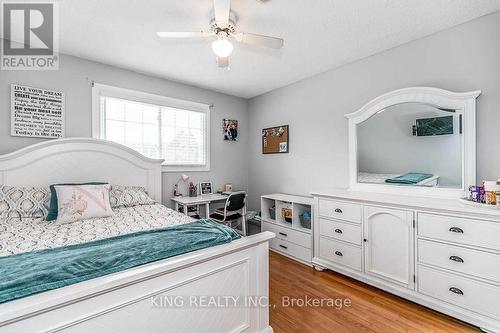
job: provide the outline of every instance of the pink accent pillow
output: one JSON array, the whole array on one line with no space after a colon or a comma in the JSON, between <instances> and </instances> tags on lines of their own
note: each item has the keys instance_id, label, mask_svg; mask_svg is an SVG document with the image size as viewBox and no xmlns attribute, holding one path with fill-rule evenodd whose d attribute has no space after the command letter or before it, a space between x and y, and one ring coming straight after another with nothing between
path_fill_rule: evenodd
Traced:
<instances>
[{"instance_id":1,"label":"pink accent pillow","mask_svg":"<svg viewBox=\"0 0 500 333\"><path fill-rule=\"evenodd\" d=\"M62 223L67 223L87 219L103 217L109 217L114 215L110 204L109 193L111 187L108 183L104 185L88 185L66 186L55 186L58 202L58 213L57 222Z\"/></svg>"}]
</instances>

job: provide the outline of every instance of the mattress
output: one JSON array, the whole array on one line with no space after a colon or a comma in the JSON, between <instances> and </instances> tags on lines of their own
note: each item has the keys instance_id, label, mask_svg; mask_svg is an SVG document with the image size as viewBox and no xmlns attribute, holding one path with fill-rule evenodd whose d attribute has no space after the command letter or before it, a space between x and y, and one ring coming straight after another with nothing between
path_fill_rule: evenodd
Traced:
<instances>
[{"instance_id":1,"label":"mattress","mask_svg":"<svg viewBox=\"0 0 500 333\"><path fill-rule=\"evenodd\" d=\"M154 204L114 209L114 217L89 219L65 224L55 222L48 222L41 219L0 219L0 257L10 256L10 255L85 243L127 234L185 224L195 220L160 204Z\"/></svg>"}]
</instances>

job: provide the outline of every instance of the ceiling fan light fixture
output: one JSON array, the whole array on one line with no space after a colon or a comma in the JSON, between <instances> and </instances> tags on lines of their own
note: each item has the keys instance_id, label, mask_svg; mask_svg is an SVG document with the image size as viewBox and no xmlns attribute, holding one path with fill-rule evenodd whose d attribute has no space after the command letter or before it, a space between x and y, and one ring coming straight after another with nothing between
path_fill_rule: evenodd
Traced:
<instances>
[{"instance_id":1,"label":"ceiling fan light fixture","mask_svg":"<svg viewBox=\"0 0 500 333\"><path fill-rule=\"evenodd\" d=\"M225 38L221 38L216 40L212 43L212 49L215 54L219 57L223 58L227 57L231 54L233 50L233 46L231 42Z\"/></svg>"},{"instance_id":2,"label":"ceiling fan light fixture","mask_svg":"<svg viewBox=\"0 0 500 333\"><path fill-rule=\"evenodd\" d=\"M284 40L280 38L257 34L243 32L239 31L237 34L236 23L238 19L236 13L231 10L231 0L213 0L213 9L210 13L210 22L209 20L210 31L200 31L176 32L162 31L156 33L160 38L177 39L186 39L203 38L212 42L212 49L216 56L216 62L218 67L222 69L229 69L229 56L232 54L234 47L232 43L236 42L261 47L265 47L275 49L281 49L284 44ZM271 0L258 0L263 2Z\"/></svg>"}]
</instances>

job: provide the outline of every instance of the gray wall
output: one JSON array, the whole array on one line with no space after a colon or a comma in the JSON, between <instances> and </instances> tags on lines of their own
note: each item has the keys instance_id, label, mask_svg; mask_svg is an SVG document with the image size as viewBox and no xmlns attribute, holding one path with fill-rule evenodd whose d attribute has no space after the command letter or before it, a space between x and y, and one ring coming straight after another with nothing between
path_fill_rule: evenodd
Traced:
<instances>
[{"instance_id":1,"label":"gray wall","mask_svg":"<svg viewBox=\"0 0 500 333\"><path fill-rule=\"evenodd\" d=\"M478 179L500 179L500 155L498 147L500 140L500 40L497 35L500 30L500 11L454 28L355 62L252 99L248 102L243 99L148 76L69 56L62 56L59 72L0 71L0 155L40 141L40 139L10 137L9 84L14 83L65 91L66 95L67 136L91 136L91 88L87 79L102 83L215 105L211 121L211 171L207 173L188 173L194 181L212 180L217 187L231 181L236 189L249 189L250 208L258 209L260 194L279 192L306 195L311 191L347 186L347 121L343 116L358 109L370 100L385 92L409 86L431 86L456 91L483 90L478 102ZM290 154L261 155L261 128L290 124ZM221 120L225 117L239 119L240 141L236 143L223 143L221 136ZM163 174L164 202L169 203L170 194L179 174Z\"/></svg>"},{"instance_id":2,"label":"gray wall","mask_svg":"<svg viewBox=\"0 0 500 333\"><path fill-rule=\"evenodd\" d=\"M483 93L478 99L477 122L478 135L477 139L478 179L496 179L500 177L500 71L500 11L439 33L355 62L252 99L249 103L250 119L250 167L249 180L250 208L259 207L259 196L266 193L281 192L304 195L316 190L348 186L347 139L347 121L343 115L357 110L367 102L383 93L408 86L426 86L437 87L453 91L466 91L480 89ZM260 133L262 128L285 124L290 124L290 154L261 155Z\"/></svg>"},{"instance_id":3,"label":"gray wall","mask_svg":"<svg viewBox=\"0 0 500 333\"><path fill-rule=\"evenodd\" d=\"M41 141L41 139L14 137L10 136L10 84L12 83L63 91L66 96L66 137L91 137L91 87L89 80L104 84L143 91L197 102L215 105L211 112L211 172L187 172L192 181L211 180L217 188L226 183L232 183L235 189L247 189L248 179L247 147L248 143L248 124L247 101L243 99L141 74L74 57L61 55L59 71L0 71L0 154L4 154ZM239 119L240 133L240 140L236 142L222 142L222 122L223 118ZM164 204L169 204L174 182L178 180L180 173L163 173ZM180 191L187 191L183 183Z\"/></svg>"},{"instance_id":4,"label":"gray wall","mask_svg":"<svg viewBox=\"0 0 500 333\"><path fill-rule=\"evenodd\" d=\"M410 172L428 173L440 176L439 185L443 187L449 187L462 188L462 136L459 129L459 114L440 110L430 105L419 103L403 103L386 108L383 112L376 114L364 122L358 125L357 130L358 140L358 171L372 173L385 173L400 174ZM412 136L412 126L415 125L416 119L439 117L454 116L454 134L434 136Z\"/></svg>"}]
</instances>

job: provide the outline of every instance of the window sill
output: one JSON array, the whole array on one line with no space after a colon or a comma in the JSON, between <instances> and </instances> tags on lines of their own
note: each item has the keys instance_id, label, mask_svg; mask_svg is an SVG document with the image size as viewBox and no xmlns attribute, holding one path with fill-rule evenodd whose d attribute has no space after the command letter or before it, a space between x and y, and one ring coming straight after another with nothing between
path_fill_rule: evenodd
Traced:
<instances>
[{"instance_id":1,"label":"window sill","mask_svg":"<svg viewBox=\"0 0 500 333\"><path fill-rule=\"evenodd\" d=\"M190 172L206 172L210 171L210 167L209 165L197 166L181 166L183 165L176 166L166 165L162 165L162 171L163 173L167 173Z\"/></svg>"}]
</instances>

